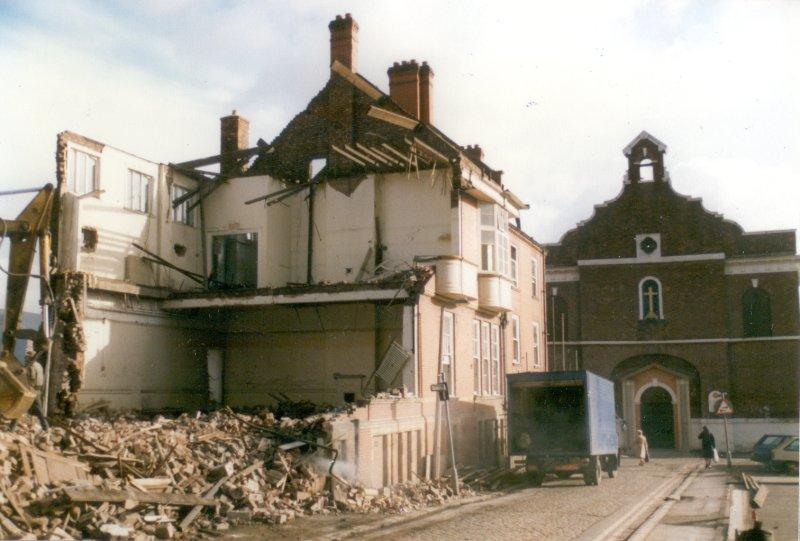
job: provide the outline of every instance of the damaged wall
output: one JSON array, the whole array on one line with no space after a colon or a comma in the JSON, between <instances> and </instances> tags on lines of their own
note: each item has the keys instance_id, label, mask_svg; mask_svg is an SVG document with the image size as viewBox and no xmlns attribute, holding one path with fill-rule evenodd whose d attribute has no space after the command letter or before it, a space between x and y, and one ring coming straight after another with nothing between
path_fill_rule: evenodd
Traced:
<instances>
[{"instance_id":1,"label":"damaged wall","mask_svg":"<svg viewBox=\"0 0 800 541\"><path fill-rule=\"evenodd\" d=\"M354 303L313 307L297 307L279 306L230 314L227 323L227 346L225 352L224 391L226 402L234 406L256 405L271 401L268 393L284 392L293 399L308 399L320 403L339 404L344 403L344 393L352 392L357 397L361 396L361 378L334 378L335 373L351 376L362 375L365 383L375 368L376 358L382 354L392 338L401 341L402 305L380 306L370 303Z\"/></svg>"}]
</instances>

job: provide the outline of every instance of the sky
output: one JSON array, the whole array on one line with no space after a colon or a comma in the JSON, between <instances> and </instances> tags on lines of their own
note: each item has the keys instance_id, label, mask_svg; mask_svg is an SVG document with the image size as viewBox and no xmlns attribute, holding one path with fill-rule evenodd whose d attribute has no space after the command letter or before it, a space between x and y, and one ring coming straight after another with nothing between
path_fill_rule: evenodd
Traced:
<instances>
[{"instance_id":1,"label":"sky","mask_svg":"<svg viewBox=\"0 0 800 541\"><path fill-rule=\"evenodd\" d=\"M800 47L800 2L760 1L479 2L473 1L273 1L173 0L36 2L0 0L0 123L0 190L54 183L56 133L67 129L158 162L176 162L219 153L219 118L234 109L250 120L251 141L271 141L323 86L329 75L329 20L349 11L360 25L358 71L388 93L387 69L395 60L427 60L434 72L433 122L459 144L481 144L488 165L504 171L504 183L532 206L523 216L523 228L540 242L556 242L569 229L592 214L593 206L618 195L626 163L621 150L644 129L668 145L666 162L675 190L703 199L705 207L741 224L746 230L797 229L800 225L800 68L795 56ZM30 196L0 197L0 217L14 218ZM0 253L1 263L7 262L7 245Z\"/></svg>"}]
</instances>

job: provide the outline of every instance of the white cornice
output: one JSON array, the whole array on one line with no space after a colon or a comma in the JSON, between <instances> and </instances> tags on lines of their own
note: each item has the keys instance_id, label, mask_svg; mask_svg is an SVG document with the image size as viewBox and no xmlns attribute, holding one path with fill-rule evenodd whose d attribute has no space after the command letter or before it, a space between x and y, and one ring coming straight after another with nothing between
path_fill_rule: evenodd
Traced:
<instances>
[{"instance_id":1,"label":"white cornice","mask_svg":"<svg viewBox=\"0 0 800 541\"><path fill-rule=\"evenodd\" d=\"M789 272L800 272L800 256L796 255L789 255L785 256L759 257L730 259L726 260L725 267L725 275L754 274Z\"/></svg>"},{"instance_id":2,"label":"white cornice","mask_svg":"<svg viewBox=\"0 0 800 541\"><path fill-rule=\"evenodd\" d=\"M267 294L257 294L252 296L202 297L164 300L162 305L163 309L185 309L283 305L364 302L381 300L404 299L408 297L407 292L403 290L399 291L390 289L368 289L350 291L284 294L271 295Z\"/></svg>"},{"instance_id":3,"label":"white cornice","mask_svg":"<svg viewBox=\"0 0 800 541\"><path fill-rule=\"evenodd\" d=\"M706 253L704 254L696 254L668 256L641 258L619 258L601 259L579 260L577 263L579 267L584 266L630 265L631 264L654 264L671 263L720 260L725 260L725 253Z\"/></svg>"},{"instance_id":4,"label":"white cornice","mask_svg":"<svg viewBox=\"0 0 800 541\"><path fill-rule=\"evenodd\" d=\"M727 343L752 342L773 341L800 341L800 335L788 335L786 336L758 337L746 338L710 338L688 339L662 340L611 340L607 341L599 340L574 341L558 342L547 342L548 345L561 346L561 345L572 346L628 346L632 345L639 346L643 345L680 344L704 344Z\"/></svg>"},{"instance_id":5,"label":"white cornice","mask_svg":"<svg viewBox=\"0 0 800 541\"><path fill-rule=\"evenodd\" d=\"M549 284L571 282L576 282L580 280L579 269L575 266L570 267L554 267L546 268L545 275L546 282Z\"/></svg>"}]
</instances>

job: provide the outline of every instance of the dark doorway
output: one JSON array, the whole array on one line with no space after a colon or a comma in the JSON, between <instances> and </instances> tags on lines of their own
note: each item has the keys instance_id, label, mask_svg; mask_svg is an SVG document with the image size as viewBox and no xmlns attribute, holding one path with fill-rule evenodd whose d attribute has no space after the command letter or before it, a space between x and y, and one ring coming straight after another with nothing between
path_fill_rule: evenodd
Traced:
<instances>
[{"instance_id":1,"label":"dark doorway","mask_svg":"<svg viewBox=\"0 0 800 541\"><path fill-rule=\"evenodd\" d=\"M675 448L674 424L673 406L670 394L664 389L660 387L651 387L642 394L641 401L641 426L651 448Z\"/></svg>"}]
</instances>

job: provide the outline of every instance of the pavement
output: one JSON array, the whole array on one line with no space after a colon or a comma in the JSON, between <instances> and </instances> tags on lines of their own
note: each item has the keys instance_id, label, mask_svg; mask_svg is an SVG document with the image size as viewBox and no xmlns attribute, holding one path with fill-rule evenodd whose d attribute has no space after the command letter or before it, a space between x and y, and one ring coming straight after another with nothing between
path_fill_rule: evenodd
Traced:
<instances>
[{"instance_id":1,"label":"pavement","mask_svg":"<svg viewBox=\"0 0 800 541\"><path fill-rule=\"evenodd\" d=\"M800 538L798 530L798 503L800 496L798 488L798 477L786 475L778 476L774 475L762 476L754 474L754 479L762 485L767 487L768 491L767 497L761 510L756 511L757 518L762 522L763 529L773 532L773 541L794 541Z\"/></svg>"}]
</instances>

